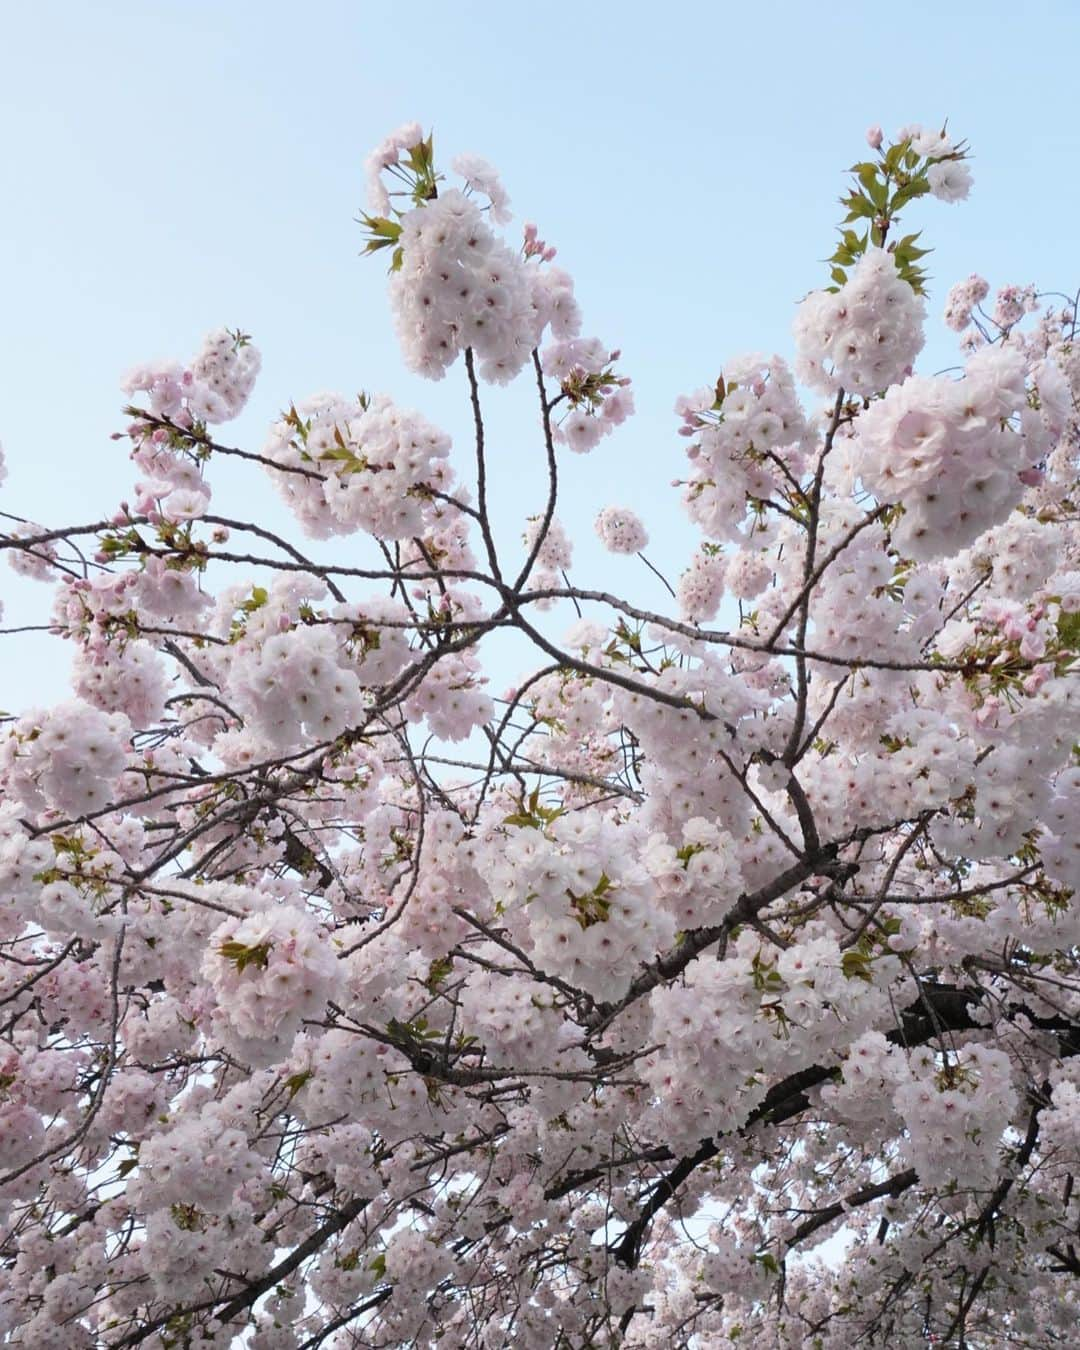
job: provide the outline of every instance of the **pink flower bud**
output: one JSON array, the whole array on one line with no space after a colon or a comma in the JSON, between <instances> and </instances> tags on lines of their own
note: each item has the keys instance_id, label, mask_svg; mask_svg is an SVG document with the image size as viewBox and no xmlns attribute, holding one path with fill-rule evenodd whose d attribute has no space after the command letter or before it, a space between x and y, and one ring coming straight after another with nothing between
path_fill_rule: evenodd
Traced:
<instances>
[{"instance_id":1,"label":"pink flower bud","mask_svg":"<svg viewBox=\"0 0 1080 1350\"><path fill-rule=\"evenodd\" d=\"M1037 666L1023 681L1023 687L1026 693L1030 695L1035 694L1039 689L1053 673L1053 666L1046 662Z\"/></svg>"},{"instance_id":2,"label":"pink flower bud","mask_svg":"<svg viewBox=\"0 0 1080 1350\"><path fill-rule=\"evenodd\" d=\"M874 124L866 131L866 139L867 143L871 149L876 150L880 148L883 142L883 132L880 125Z\"/></svg>"},{"instance_id":3,"label":"pink flower bud","mask_svg":"<svg viewBox=\"0 0 1080 1350\"><path fill-rule=\"evenodd\" d=\"M1020 654L1026 660L1037 660L1045 654L1046 646L1045 638L1040 634L1027 634L1020 642Z\"/></svg>"},{"instance_id":4,"label":"pink flower bud","mask_svg":"<svg viewBox=\"0 0 1080 1350\"><path fill-rule=\"evenodd\" d=\"M984 728L995 721L1001 707L1001 700L994 694L985 699L981 706L975 713L975 721L979 726Z\"/></svg>"}]
</instances>

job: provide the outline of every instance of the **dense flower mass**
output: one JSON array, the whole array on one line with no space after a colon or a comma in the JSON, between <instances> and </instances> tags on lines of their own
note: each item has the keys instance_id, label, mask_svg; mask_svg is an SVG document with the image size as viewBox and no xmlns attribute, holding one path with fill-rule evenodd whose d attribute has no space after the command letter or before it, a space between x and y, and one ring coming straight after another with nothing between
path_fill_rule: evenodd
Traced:
<instances>
[{"instance_id":1,"label":"dense flower mass","mask_svg":"<svg viewBox=\"0 0 1080 1350\"><path fill-rule=\"evenodd\" d=\"M151 414L189 425L193 419L209 423L225 422L238 416L248 400L261 366L261 355L246 335L219 329L207 335L198 354L187 368L175 362L164 362L138 367L129 372L122 386L124 392L131 396L144 395Z\"/></svg>"},{"instance_id":2,"label":"dense flower mass","mask_svg":"<svg viewBox=\"0 0 1080 1350\"><path fill-rule=\"evenodd\" d=\"M627 509L610 506L603 509L598 515L595 522L596 533L608 550L614 553L630 554L639 552L648 545L648 535L644 524L636 514Z\"/></svg>"},{"instance_id":3,"label":"dense flower mass","mask_svg":"<svg viewBox=\"0 0 1080 1350\"><path fill-rule=\"evenodd\" d=\"M107 715L80 701L72 701L45 712L27 714L16 723L2 745L2 770L5 784L15 800L23 801L36 810L55 811L61 817L86 815L108 807L128 762L127 750L131 727L126 717L118 712Z\"/></svg>"},{"instance_id":4,"label":"dense flower mass","mask_svg":"<svg viewBox=\"0 0 1080 1350\"><path fill-rule=\"evenodd\" d=\"M674 409L683 421L679 434L695 438L687 454L692 466L685 495L688 516L709 539L736 542L757 531L762 521L753 503L770 498L778 477L801 472L803 465L803 442L809 433L806 417L799 403L791 370L779 356L748 355L729 361L715 388L705 388L678 399Z\"/></svg>"},{"instance_id":5,"label":"dense flower mass","mask_svg":"<svg viewBox=\"0 0 1080 1350\"><path fill-rule=\"evenodd\" d=\"M454 478L448 463L451 439L414 412L397 409L386 396L353 400L331 394L314 397L289 410L272 429L264 454L281 470L274 475L279 489L309 535L320 537L363 530L387 539L405 539L423 533L438 504L432 493L450 489Z\"/></svg>"},{"instance_id":6,"label":"dense flower mass","mask_svg":"<svg viewBox=\"0 0 1080 1350\"><path fill-rule=\"evenodd\" d=\"M801 381L820 392L834 394L839 390L871 395L899 382L909 373L923 344L924 305L908 282L899 277L894 256L879 247L866 250L847 281L834 293L816 290L801 304L794 328L798 358L794 372Z\"/></svg>"},{"instance_id":7,"label":"dense flower mass","mask_svg":"<svg viewBox=\"0 0 1080 1350\"><path fill-rule=\"evenodd\" d=\"M268 1039L279 1047L271 1062L275 1062L298 1030L304 1016L320 1014L340 978L340 964L332 947L319 931L312 916L304 910L282 905L268 911L258 912L238 922L227 920L212 934L200 971L217 1000L220 1019L241 1038L243 1049L250 1056L252 1043Z\"/></svg>"},{"instance_id":8,"label":"dense flower mass","mask_svg":"<svg viewBox=\"0 0 1080 1350\"><path fill-rule=\"evenodd\" d=\"M484 376L501 383L515 376L526 362L542 328L541 287L533 285L533 272L486 225L479 207L455 189L409 212L401 226L402 265L391 280L391 300L403 353L410 367L427 376L440 376L465 349L477 352Z\"/></svg>"},{"instance_id":9,"label":"dense flower mass","mask_svg":"<svg viewBox=\"0 0 1080 1350\"><path fill-rule=\"evenodd\" d=\"M1025 492L1024 471L1032 468L1042 446L1028 446L1019 417L1027 402L1024 356L1005 347L977 353L969 360L964 379L917 376L894 388L864 412L856 427L858 471L864 483L882 502L896 502L904 506L904 518L898 532L898 543L907 556L922 560L954 553L1006 518Z\"/></svg>"},{"instance_id":10,"label":"dense flower mass","mask_svg":"<svg viewBox=\"0 0 1080 1350\"><path fill-rule=\"evenodd\" d=\"M369 159L369 206L379 214L366 218L377 246L395 244L395 261L391 279L391 303L404 359L412 370L439 379L462 352L475 353L484 379L503 384L520 372L547 326L558 339L577 334L580 320L570 277L560 270L539 267L554 256L554 250L537 243L535 226L526 228L526 247L518 254L498 238L485 219L485 212L499 225L510 221L507 196L494 169L477 156L459 156L452 167L464 180L466 188L439 191L430 158L430 143L423 140L419 126L409 125L394 135ZM382 171L399 166L402 151L409 151L409 163L416 174L413 206L394 223L384 215L392 208ZM479 206L479 196L487 198L487 207Z\"/></svg>"},{"instance_id":11,"label":"dense flower mass","mask_svg":"<svg viewBox=\"0 0 1080 1350\"><path fill-rule=\"evenodd\" d=\"M633 395L617 348L583 335L575 285L533 223L508 242L509 196L491 164L463 154L448 186L424 129L409 123L370 156L366 251L390 262L390 302L406 365L429 378L460 377L461 423L451 435L384 396L323 394L284 407L258 451L218 438L249 400L260 357L246 333L212 332L193 361L142 365L123 384L133 489L82 526L52 529L10 516L0 540L20 580L50 586L43 625L69 645L72 696L55 706L5 714L0 725L0 1342L62 1350L367 1347L832 1350L950 1345L1050 1350L1074 1344L1080 1305L1080 344L1073 304L974 274L949 291L944 314L964 353L955 371L920 371L927 279L901 213L969 194L967 148L943 129L868 130L870 159L854 167L829 280L797 308L794 355L732 354L676 405L687 537L666 561L634 511L584 500L575 453L631 454ZM224 456L269 479L308 538L294 541L211 494ZM489 430L487 383L515 378L531 406L519 444ZM588 578L571 523L586 505L613 577ZM495 487L538 481L544 487L512 520L494 518ZM635 573L663 607L616 590Z\"/></svg>"}]
</instances>

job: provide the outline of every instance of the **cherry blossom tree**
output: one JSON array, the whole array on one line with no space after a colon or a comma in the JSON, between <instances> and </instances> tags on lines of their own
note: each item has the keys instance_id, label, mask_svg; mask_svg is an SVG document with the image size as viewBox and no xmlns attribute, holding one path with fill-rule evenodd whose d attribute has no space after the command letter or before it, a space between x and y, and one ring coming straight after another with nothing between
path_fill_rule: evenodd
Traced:
<instances>
[{"instance_id":1,"label":"cherry blossom tree","mask_svg":"<svg viewBox=\"0 0 1080 1350\"><path fill-rule=\"evenodd\" d=\"M237 447L220 428L243 409L260 367L244 332L214 331L191 362L143 365L127 377L124 431L137 477L130 499L84 523L47 527L6 515L1 545L17 571L52 587L46 626L75 652L70 700L4 718L0 745L0 1339L32 1347L634 1347L1075 1346L1080 1262L1080 496L1080 360L1075 299L971 277L949 291L944 318L963 346L957 370L914 373L926 325L924 249L900 217L969 193L966 145L922 126L868 133L869 158L854 167L828 286L805 297L794 316L794 357L735 354L676 404L691 541L670 562L671 604L658 613L577 577L558 505L576 453L632 452L630 381L612 344L585 335L573 282L533 224L510 240L508 198L493 168L470 155L440 173L431 136L407 125L371 155L366 249L390 264L390 303L405 365L462 387L458 439L383 395L321 394L284 408L259 449ZM488 479L512 473L485 440L485 387L518 380L536 401L521 441L547 470L518 555L498 547ZM212 496L213 468L229 456L271 479L300 526L288 539ZM629 578L648 545L646 524L618 503L602 504L595 528ZM490 692L491 643L512 637L528 671L503 698Z\"/></svg>"}]
</instances>

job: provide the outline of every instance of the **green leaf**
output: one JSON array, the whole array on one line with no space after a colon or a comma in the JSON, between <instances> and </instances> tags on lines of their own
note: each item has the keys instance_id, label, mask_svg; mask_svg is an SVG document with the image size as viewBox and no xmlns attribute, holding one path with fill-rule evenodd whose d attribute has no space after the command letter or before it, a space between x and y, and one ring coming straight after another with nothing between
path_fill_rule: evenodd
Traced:
<instances>
[{"instance_id":1,"label":"green leaf","mask_svg":"<svg viewBox=\"0 0 1080 1350\"><path fill-rule=\"evenodd\" d=\"M223 943L218 949L220 956L236 965L238 973L242 973L250 965L254 965L260 969L267 969L272 944L268 942L251 946L231 940Z\"/></svg>"},{"instance_id":2,"label":"green leaf","mask_svg":"<svg viewBox=\"0 0 1080 1350\"><path fill-rule=\"evenodd\" d=\"M906 184L899 187L894 195L892 203L892 209L894 213L898 211L910 201L927 194L929 190L929 184L924 175L919 175Z\"/></svg>"},{"instance_id":3,"label":"green leaf","mask_svg":"<svg viewBox=\"0 0 1080 1350\"><path fill-rule=\"evenodd\" d=\"M887 185L879 176L878 166L870 163L858 165L858 177L875 207L880 210L885 206L888 194Z\"/></svg>"},{"instance_id":4,"label":"green leaf","mask_svg":"<svg viewBox=\"0 0 1080 1350\"><path fill-rule=\"evenodd\" d=\"M342 447L324 452L318 458L320 462L332 461L341 465L341 476L366 470L369 466L367 460L346 447Z\"/></svg>"},{"instance_id":5,"label":"green leaf","mask_svg":"<svg viewBox=\"0 0 1080 1350\"><path fill-rule=\"evenodd\" d=\"M869 969L870 959L866 953L854 948L843 953L841 964L844 976L849 979L857 978L871 983L872 977Z\"/></svg>"},{"instance_id":6,"label":"green leaf","mask_svg":"<svg viewBox=\"0 0 1080 1350\"><path fill-rule=\"evenodd\" d=\"M244 613L253 613L265 605L268 600L268 592L264 587L254 586L251 595L247 600L243 601L239 607Z\"/></svg>"},{"instance_id":7,"label":"green leaf","mask_svg":"<svg viewBox=\"0 0 1080 1350\"><path fill-rule=\"evenodd\" d=\"M864 194L853 192L847 197L841 199L842 205L847 206L849 214L845 220L845 224L860 218L873 218L876 213L873 204Z\"/></svg>"},{"instance_id":8,"label":"green leaf","mask_svg":"<svg viewBox=\"0 0 1080 1350\"><path fill-rule=\"evenodd\" d=\"M425 985L429 992L434 994L445 981L454 969L453 957L447 956L435 960L431 963Z\"/></svg>"},{"instance_id":9,"label":"green leaf","mask_svg":"<svg viewBox=\"0 0 1080 1350\"><path fill-rule=\"evenodd\" d=\"M285 1085L289 1092L289 1100L291 1101L297 1094L314 1076L313 1070L309 1069L294 1074L285 1080Z\"/></svg>"},{"instance_id":10,"label":"green leaf","mask_svg":"<svg viewBox=\"0 0 1080 1350\"><path fill-rule=\"evenodd\" d=\"M890 176L895 174L901 164L908 142L904 141L891 146L885 155L884 160L885 169Z\"/></svg>"},{"instance_id":11,"label":"green leaf","mask_svg":"<svg viewBox=\"0 0 1080 1350\"><path fill-rule=\"evenodd\" d=\"M1069 613L1060 612L1056 626L1059 639L1063 645L1071 649L1080 651L1080 611Z\"/></svg>"},{"instance_id":12,"label":"green leaf","mask_svg":"<svg viewBox=\"0 0 1080 1350\"><path fill-rule=\"evenodd\" d=\"M364 214L361 221L362 225L373 235L388 242L394 242L399 239L402 228L399 222L396 222L384 217L375 217Z\"/></svg>"}]
</instances>

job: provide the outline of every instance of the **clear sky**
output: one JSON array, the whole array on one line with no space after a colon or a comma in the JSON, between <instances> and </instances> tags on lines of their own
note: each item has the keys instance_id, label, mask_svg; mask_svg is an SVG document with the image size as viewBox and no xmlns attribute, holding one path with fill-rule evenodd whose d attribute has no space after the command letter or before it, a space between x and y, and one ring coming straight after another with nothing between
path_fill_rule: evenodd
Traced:
<instances>
[{"instance_id":1,"label":"clear sky","mask_svg":"<svg viewBox=\"0 0 1080 1350\"><path fill-rule=\"evenodd\" d=\"M267 422L287 402L324 389L387 391L454 432L467 470L467 407L461 370L434 386L404 372L389 323L383 262L358 258L363 155L391 129L413 117L434 126L441 159L472 149L500 167L517 219L535 219L577 281L587 332L622 348L640 413L590 457L567 464L565 519L583 533L602 503L637 507L652 527L655 556L677 575L695 545L668 484L685 466L670 407L676 395L714 380L726 357L750 349L789 354L793 304L824 280L844 169L862 154L868 123L942 122L973 144L976 187L968 204L919 203L907 216L934 247L927 369L951 363L953 348L939 318L947 286L976 269L994 284L1035 281L1042 289L1080 285L1076 243L1080 146L1075 64L1080 45L1080 7L1073 0L900 5L644 3L549 5L320 0L96 4L6 0L0 118L6 196L0 228L0 432L10 469L0 508L57 524L93 518L129 493L133 467L108 434L121 425L118 378L142 358L192 355L203 332L224 323L255 334L265 367L249 411L227 430L235 442L259 449ZM491 397L494 494L508 546L540 499L539 447L533 406L518 389ZM1 707L60 697L63 672L55 641L5 638ZM215 503L280 526L286 518L262 479L215 468ZM586 539L573 573L659 601L656 587L637 561L600 559ZM9 622L26 621L47 603L46 591L16 583L6 566L0 574Z\"/></svg>"}]
</instances>

